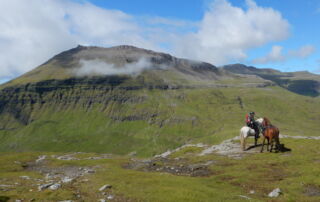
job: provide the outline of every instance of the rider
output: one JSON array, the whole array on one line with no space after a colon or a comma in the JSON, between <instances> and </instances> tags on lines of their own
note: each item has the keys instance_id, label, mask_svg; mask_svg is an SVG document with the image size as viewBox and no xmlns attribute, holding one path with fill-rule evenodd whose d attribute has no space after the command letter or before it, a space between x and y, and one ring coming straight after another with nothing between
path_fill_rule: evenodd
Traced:
<instances>
[{"instance_id":1,"label":"rider","mask_svg":"<svg viewBox=\"0 0 320 202\"><path fill-rule=\"evenodd\" d=\"M259 138L259 131L258 126L255 121L254 116L255 116L255 112L251 112L248 114L246 114L246 122L247 126L255 130L256 134L255 132L255 137L258 138Z\"/></svg>"}]
</instances>

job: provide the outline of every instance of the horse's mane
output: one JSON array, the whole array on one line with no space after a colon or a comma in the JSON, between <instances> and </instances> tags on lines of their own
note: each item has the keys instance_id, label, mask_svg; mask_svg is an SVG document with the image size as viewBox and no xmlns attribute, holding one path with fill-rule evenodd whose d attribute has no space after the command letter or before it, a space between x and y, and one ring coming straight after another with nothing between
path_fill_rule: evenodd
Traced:
<instances>
[{"instance_id":1,"label":"horse's mane","mask_svg":"<svg viewBox=\"0 0 320 202\"><path fill-rule=\"evenodd\" d=\"M270 126L271 124L270 120L268 118L264 117L263 120L264 118L263 123L263 125L266 126Z\"/></svg>"}]
</instances>

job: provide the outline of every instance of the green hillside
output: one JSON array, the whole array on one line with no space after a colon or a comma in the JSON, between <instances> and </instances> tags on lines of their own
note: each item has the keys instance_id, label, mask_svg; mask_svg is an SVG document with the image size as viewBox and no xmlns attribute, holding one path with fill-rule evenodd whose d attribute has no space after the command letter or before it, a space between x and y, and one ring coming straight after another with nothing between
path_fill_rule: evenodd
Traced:
<instances>
[{"instance_id":1,"label":"green hillside","mask_svg":"<svg viewBox=\"0 0 320 202\"><path fill-rule=\"evenodd\" d=\"M135 151L142 156L151 156L187 143L201 142L211 144L220 142L225 139L237 136L240 128L244 123L244 115L249 111L256 111L259 116L265 116L271 119L273 123L278 126L283 134L312 136L319 135L320 127L319 123L320 119L320 100L302 96L291 93L279 87L251 88L237 88L157 89L143 89L130 90L117 88L109 92L99 88L90 90L72 89L63 89L41 94L43 103L26 99L27 93L23 95L25 104L21 108L19 113L14 116L8 112L1 115L3 129L0 131L1 151L78 151L126 154Z\"/></svg>"},{"instance_id":2,"label":"green hillside","mask_svg":"<svg viewBox=\"0 0 320 202\"><path fill-rule=\"evenodd\" d=\"M176 58L167 54L155 52L130 46L121 46L110 48L88 47L79 46L59 54L34 70L3 85L0 94L0 151L79 151L124 154L135 152L141 156L151 156L187 143L196 143L200 142L212 144L237 135L240 127L244 125L244 116L249 111L256 111L258 116L268 117L284 134L314 136L320 131L320 99L307 97L296 94L280 87L275 83L254 75L236 75L207 63L197 62ZM72 74L80 69L82 60L94 61L98 59L103 62L105 68L115 67L120 69L130 65L136 68L141 58L148 58L148 67L138 74L100 75L89 75L79 76Z\"/></svg>"}]
</instances>

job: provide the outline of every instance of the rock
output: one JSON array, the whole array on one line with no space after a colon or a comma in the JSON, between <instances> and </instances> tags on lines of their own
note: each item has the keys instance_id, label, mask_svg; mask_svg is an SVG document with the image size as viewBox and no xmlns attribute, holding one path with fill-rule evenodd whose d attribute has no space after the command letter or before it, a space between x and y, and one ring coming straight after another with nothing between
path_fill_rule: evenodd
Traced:
<instances>
[{"instance_id":1,"label":"rock","mask_svg":"<svg viewBox=\"0 0 320 202\"><path fill-rule=\"evenodd\" d=\"M73 179L74 178L65 177L62 179L62 183L68 183L72 181Z\"/></svg>"},{"instance_id":2,"label":"rock","mask_svg":"<svg viewBox=\"0 0 320 202\"><path fill-rule=\"evenodd\" d=\"M106 202L106 200L104 199L99 199L99 202Z\"/></svg>"},{"instance_id":3,"label":"rock","mask_svg":"<svg viewBox=\"0 0 320 202\"><path fill-rule=\"evenodd\" d=\"M10 185L0 184L0 188L13 187L13 185Z\"/></svg>"},{"instance_id":4,"label":"rock","mask_svg":"<svg viewBox=\"0 0 320 202\"><path fill-rule=\"evenodd\" d=\"M51 186L52 185L54 184L52 183L46 183L48 184L39 185L38 190L41 191Z\"/></svg>"},{"instance_id":5,"label":"rock","mask_svg":"<svg viewBox=\"0 0 320 202\"><path fill-rule=\"evenodd\" d=\"M61 186L61 184L57 183L54 184L49 187L50 190L56 190L60 188Z\"/></svg>"},{"instance_id":6,"label":"rock","mask_svg":"<svg viewBox=\"0 0 320 202\"><path fill-rule=\"evenodd\" d=\"M28 176L20 176L21 179L29 180L32 179Z\"/></svg>"},{"instance_id":7,"label":"rock","mask_svg":"<svg viewBox=\"0 0 320 202\"><path fill-rule=\"evenodd\" d=\"M135 151L131 152L127 155L132 156L136 156L137 152Z\"/></svg>"},{"instance_id":8,"label":"rock","mask_svg":"<svg viewBox=\"0 0 320 202\"><path fill-rule=\"evenodd\" d=\"M65 155L57 157L58 160L68 160L66 161L73 160L81 160L72 156L73 155L75 154L68 154L66 155Z\"/></svg>"},{"instance_id":9,"label":"rock","mask_svg":"<svg viewBox=\"0 0 320 202\"><path fill-rule=\"evenodd\" d=\"M96 172L92 169L85 169L85 173L86 173L90 174L91 172L91 174Z\"/></svg>"},{"instance_id":10,"label":"rock","mask_svg":"<svg viewBox=\"0 0 320 202\"><path fill-rule=\"evenodd\" d=\"M249 190L251 191L248 193L253 194L256 192L254 190Z\"/></svg>"},{"instance_id":11,"label":"rock","mask_svg":"<svg viewBox=\"0 0 320 202\"><path fill-rule=\"evenodd\" d=\"M281 193L281 192L280 188L277 188L275 189L267 195L270 197L278 197Z\"/></svg>"},{"instance_id":12,"label":"rock","mask_svg":"<svg viewBox=\"0 0 320 202\"><path fill-rule=\"evenodd\" d=\"M105 191L103 190L108 189L112 188L112 186L107 184L105 185L104 185L98 190L101 191Z\"/></svg>"},{"instance_id":13,"label":"rock","mask_svg":"<svg viewBox=\"0 0 320 202\"><path fill-rule=\"evenodd\" d=\"M38 163L44 160L45 158L46 160L46 155L41 155L41 157L40 155L36 161L36 163Z\"/></svg>"},{"instance_id":14,"label":"rock","mask_svg":"<svg viewBox=\"0 0 320 202\"><path fill-rule=\"evenodd\" d=\"M243 195L238 195L239 197L250 200L251 198L247 196Z\"/></svg>"},{"instance_id":15,"label":"rock","mask_svg":"<svg viewBox=\"0 0 320 202\"><path fill-rule=\"evenodd\" d=\"M16 199L15 202L22 202L22 200L18 199Z\"/></svg>"},{"instance_id":16,"label":"rock","mask_svg":"<svg viewBox=\"0 0 320 202\"><path fill-rule=\"evenodd\" d=\"M113 195L109 195L107 198L109 200L111 200L115 197Z\"/></svg>"}]
</instances>

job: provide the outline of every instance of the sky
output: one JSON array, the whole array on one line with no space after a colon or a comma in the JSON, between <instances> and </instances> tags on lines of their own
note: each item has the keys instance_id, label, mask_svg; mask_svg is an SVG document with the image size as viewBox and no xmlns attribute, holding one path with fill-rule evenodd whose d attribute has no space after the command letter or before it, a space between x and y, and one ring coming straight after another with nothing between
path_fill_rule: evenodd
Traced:
<instances>
[{"instance_id":1,"label":"sky","mask_svg":"<svg viewBox=\"0 0 320 202\"><path fill-rule=\"evenodd\" d=\"M320 0L181 0L163 0L159 1L141 0L0 0L0 83L7 81L33 69L60 52L76 47L78 44L108 47L125 44L169 53L175 56L195 60L208 62L218 66L234 63L241 63L261 68L273 68L282 71L307 71L318 74L320 73L320 23Z\"/></svg>"}]
</instances>

